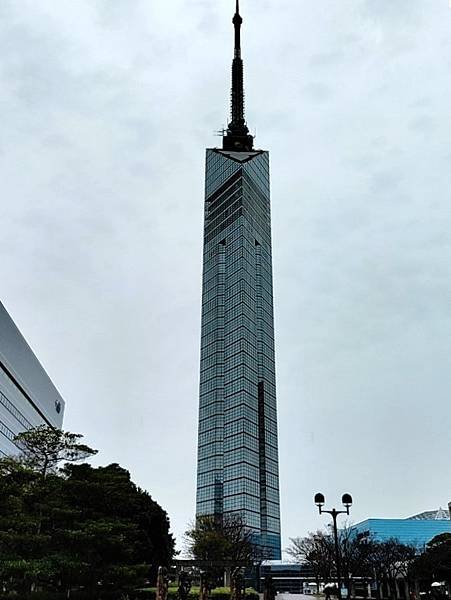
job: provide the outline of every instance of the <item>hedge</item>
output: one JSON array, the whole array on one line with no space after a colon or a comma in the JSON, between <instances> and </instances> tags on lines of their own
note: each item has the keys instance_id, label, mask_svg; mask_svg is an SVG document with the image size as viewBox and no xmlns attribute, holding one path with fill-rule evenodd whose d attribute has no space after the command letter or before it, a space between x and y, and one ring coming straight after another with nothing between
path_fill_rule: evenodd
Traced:
<instances>
[{"instance_id":1,"label":"hedge","mask_svg":"<svg viewBox=\"0 0 451 600\"><path fill-rule=\"evenodd\" d=\"M0 600L66 600L66 595L55 592L35 592L26 596L10 595L0 595ZM155 600L156 596L155 588L150 588L129 592L129 600ZM230 592L229 588L214 588L210 594L211 600L230 600ZM123 592L102 591L99 600L121 600L123 596ZM71 600L96 600L89 593L82 591L73 591L70 596ZM245 600L259 600L259 595L253 588L246 588ZM168 589L168 600L178 600L178 591L176 587L172 587ZM194 587L190 592L188 600L199 600L199 588Z\"/></svg>"},{"instance_id":2,"label":"hedge","mask_svg":"<svg viewBox=\"0 0 451 600\"><path fill-rule=\"evenodd\" d=\"M155 600L156 596L156 592L155 588L139 590L131 594L131 600ZM216 588L211 591L210 596L212 600L230 600L230 588ZM252 588L246 588L245 600L259 600L259 594ZM168 600L178 600L178 590L174 587L170 587L168 590ZM193 587L189 593L188 600L199 600L199 588Z\"/></svg>"}]
</instances>

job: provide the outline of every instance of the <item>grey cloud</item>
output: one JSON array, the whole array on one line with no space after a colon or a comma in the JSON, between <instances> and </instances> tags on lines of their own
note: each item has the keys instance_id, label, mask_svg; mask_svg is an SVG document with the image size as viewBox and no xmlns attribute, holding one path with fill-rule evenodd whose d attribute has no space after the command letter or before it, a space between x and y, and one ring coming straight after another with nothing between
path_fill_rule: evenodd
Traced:
<instances>
[{"instance_id":1,"label":"grey cloud","mask_svg":"<svg viewBox=\"0 0 451 600\"><path fill-rule=\"evenodd\" d=\"M305 95L310 97L313 100L319 102L324 102L329 100L333 96L333 92L330 87L325 84L321 82L313 82L304 86L303 89Z\"/></svg>"},{"instance_id":2,"label":"grey cloud","mask_svg":"<svg viewBox=\"0 0 451 600\"><path fill-rule=\"evenodd\" d=\"M310 59L310 66L314 68L335 66L335 65L343 60L343 54L340 50L336 52L324 53L320 53L313 55Z\"/></svg>"},{"instance_id":3,"label":"grey cloud","mask_svg":"<svg viewBox=\"0 0 451 600\"><path fill-rule=\"evenodd\" d=\"M379 194L380 193L388 192L392 195L403 180L403 176L397 171L393 172L394 171L384 171L373 173L371 177L371 184L372 191Z\"/></svg>"},{"instance_id":4,"label":"grey cloud","mask_svg":"<svg viewBox=\"0 0 451 600\"><path fill-rule=\"evenodd\" d=\"M437 125L435 119L432 115L428 115L424 114L415 118L409 123L409 127L413 130L424 133L430 134L436 129Z\"/></svg>"}]
</instances>

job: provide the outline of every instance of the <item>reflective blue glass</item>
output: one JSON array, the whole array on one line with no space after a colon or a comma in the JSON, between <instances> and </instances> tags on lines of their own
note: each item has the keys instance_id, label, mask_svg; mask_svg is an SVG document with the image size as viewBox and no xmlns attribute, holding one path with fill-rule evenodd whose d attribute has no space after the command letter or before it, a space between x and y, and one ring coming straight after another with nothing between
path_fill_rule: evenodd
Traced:
<instances>
[{"instance_id":1,"label":"reflective blue glass","mask_svg":"<svg viewBox=\"0 0 451 600\"><path fill-rule=\"evenodd\" d=\"M234 153L211 149L206 154L206 169L200 379L197 515L235 513L243 516L268 559L280 559L280 526L274 342L269 164L269 154L263 151Z\"/></svg>"}]
</instances>

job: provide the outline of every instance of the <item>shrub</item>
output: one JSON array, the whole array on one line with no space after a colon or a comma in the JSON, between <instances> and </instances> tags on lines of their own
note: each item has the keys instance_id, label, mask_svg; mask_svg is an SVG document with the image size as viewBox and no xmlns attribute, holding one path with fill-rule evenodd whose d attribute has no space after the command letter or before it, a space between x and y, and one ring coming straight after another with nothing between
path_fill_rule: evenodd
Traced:
<instances>
[{"instance_id":1,"label":"shrub","mask_svg":"<svg viewBox=\"0 0 451 600\"><path fill-rule=\"evenodd\" d=\"M129 595L131 600L155 600L156 596L156 592L155 588L150 588L136 591ZM214 588L211 592L210 596L211 600L230 600L230 588ZM246 593L245 600L259 600L259 594L252 588L246 588ZM168 589L168 600L178 600L178 590L175 586ZM188 600L198 600L199 596L199 588L194 585L189 594Z\"/></svg>"},{"instance_id":2,"label":"shrub","mask_svg":"<svg viewBox=\"0 0 451 600\"><path fill-rule=\"evenodd\" d=\"M36 592L30 595L20 597L20 600L66 600L66 595L55 592ZM155 588L149 588L129 592L129 600L155 600L156 596L156 592ZM216 588L211 591L210 596L211 600L230 600L230 588ZM103 591L100 596L100 600L121 600L123 592ZM91 594L86 591L78 590L80 591L73 591L71 595L71 600L92 600ZM245 600L259 600L259 595L253 588L246 588L246 593ZM175 586L168 589L168 600L178 600L178 590ZM189 593L189 600L198 600L199 596L199 588L194 586ZM19 600L19 595L0 595L0 600Z\"/></svg>"},{"instance_id":3,"label":"shrub","mask_svg":"<svg viewBox=\"0 0 451 600\"><path fill-rule=\"evenodd\" d=\"M38 592L30 593L25 595L14 592L3 594L0 595L0 600L64 600L64 594L59 593L55 592L47 592L36 591Z\"/></svg>"},{"instance_id":4,"label":"shrub","mask_svg":"<svg viewBox=\"0 0 451 600\"><path fill-rule=\"evenodd\" d=\"M211 595L211 600L230 600L230 588L216 588L212 590ZM252 588L246 588L245 600L259 600L259 596L257 592ZM198 594L197 597L198 599Z\"/></svg>"}]
</instances>

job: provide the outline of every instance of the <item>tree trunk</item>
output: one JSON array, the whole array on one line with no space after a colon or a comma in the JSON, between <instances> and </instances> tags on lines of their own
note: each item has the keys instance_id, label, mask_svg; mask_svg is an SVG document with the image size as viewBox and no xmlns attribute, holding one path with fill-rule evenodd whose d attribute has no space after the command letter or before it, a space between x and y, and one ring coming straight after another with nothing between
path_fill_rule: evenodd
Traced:
<instances>
[{"instance_id":1,"label":"tree trunk","mask_svg":"<svg viewBox=\"0 0 451 600\"><path fill-rule=\"evenodd\" d=\"M373 579L375 586L375 595L377 600L381 600L380 580L378 573L377 573L375 567L373 570ZM372 597L372 596L373 595L369 596Z\"/></svg>"}]
</instances>

